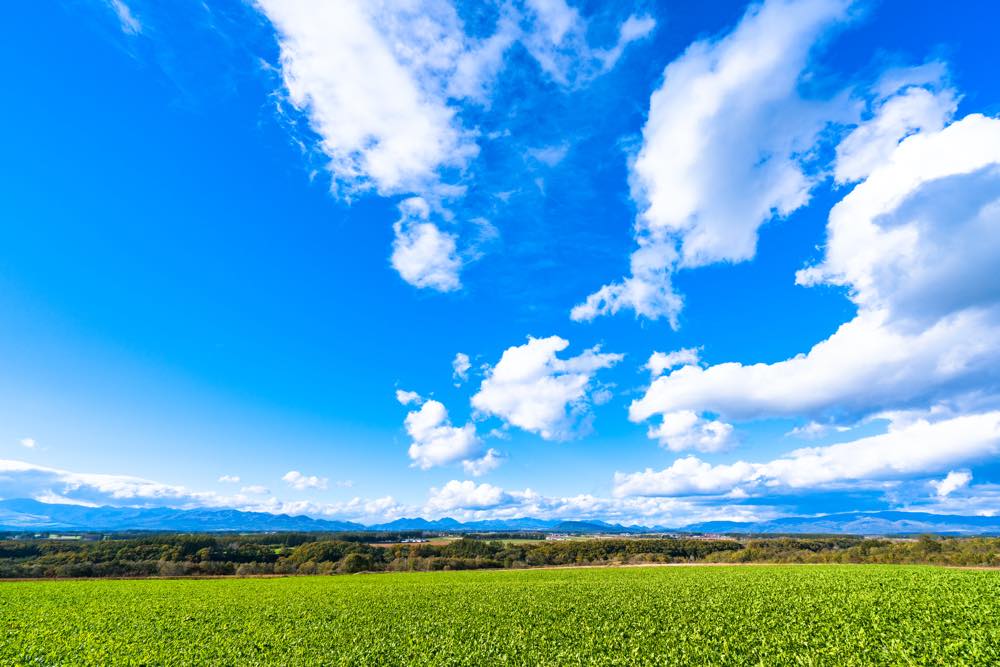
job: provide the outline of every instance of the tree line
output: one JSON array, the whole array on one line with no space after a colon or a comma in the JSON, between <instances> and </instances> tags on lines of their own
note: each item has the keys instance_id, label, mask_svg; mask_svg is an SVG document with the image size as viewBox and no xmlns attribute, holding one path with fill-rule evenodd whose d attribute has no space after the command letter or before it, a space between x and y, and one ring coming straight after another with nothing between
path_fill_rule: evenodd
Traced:
<instances>
[{"instance_id":1,"label":"tree line","mask_svg":"<svg viewBox=\"0 0 1000 667\"><path fill-rule=\"evenodd\" d=\"M504 535L468 536L445 543L384 543L419 538L420 533L378 534L336 534L282 533L245 535L173 534L111 536L97 540L0 539L0 578L241 576L517 568L553 566L699 562L714 563L917 563L971 566L1000 566L1000 538L946 538L927 536L909 540L850 537L784 537L721 539L674 537L648 537L548 540L525 536L515 541Z\"/></svg>"}]
</instances>

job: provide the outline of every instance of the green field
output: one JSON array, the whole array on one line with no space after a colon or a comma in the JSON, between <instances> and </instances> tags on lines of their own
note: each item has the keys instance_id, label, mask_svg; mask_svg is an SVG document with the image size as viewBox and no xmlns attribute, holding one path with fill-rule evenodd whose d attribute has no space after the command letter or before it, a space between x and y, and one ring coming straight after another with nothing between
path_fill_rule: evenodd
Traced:
<instances>
[{"instance_id":1,"label":"green field","mask_svg":"<svg viewBox=\"0 0 1000 667\"><path fill-rule=\"evenodd\" d=\"M418 573L260 579L39 581L0 583L0 664L123 664L306 665L321 664L420 665L731 664L735 665L1000 664L1000 572L945 569L923 566L751 566L747 567L663 567Z\"/></svg>"}]
</instances>

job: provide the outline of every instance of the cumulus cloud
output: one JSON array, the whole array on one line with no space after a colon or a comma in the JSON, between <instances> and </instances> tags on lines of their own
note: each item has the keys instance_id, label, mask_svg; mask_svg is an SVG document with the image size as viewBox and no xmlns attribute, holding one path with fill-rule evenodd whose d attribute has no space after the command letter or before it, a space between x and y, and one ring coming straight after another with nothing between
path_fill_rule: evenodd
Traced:
<instances>
[{"instance_id":1,"label":"cumulus cloud","mask_svg":"<svg viewBox=\"0 0 1000 667\"><path fill-rule=\"evenodd\" d=\"M499 451L491 447L482 457L463 461L462 466L466 473L475 477L479 477L499 467L503 462L503 458Z\"/></svg>"},{"instance_id":2,"label":"cumulus cloud","mask_svg":"<svg viewBox=\"0 0 1000 667\"><path fill-rule=\"evenodd\" d=\"M413 403L419 404L423 400L419 393L412 391L397 389L396 392L396 398L399 403L404 406Z\"/></svg>"},{"instance_id":3,"label":"cumulus cloud","mask_svg":"<svg viewBox=\"0 0 1000 667\"><path fill-rule=\"evenodd\" d=\"M803 162L829 122L850 117L851 107L842 96L830 102L805 98L801 90L815 45L829 30L849 17L850 0L769 0L751 7L734 30L720 39L695 42L665 69L662 84L652 95L641 148L631 167L632 196L641 206L636 226L637 249L631 257L631 276L604 286L571 311L573 320L588 320L626 308L647 319L667 317L675 328L682 301L671 284L673 271L722 261L739 262L754 257L759 226L776 217L786 216L805 204L818 177L808 174Z\"/></svg>"},{"instance_id":4,"label":"cumulus cloud","mask_svg":"<svg viewBox=\"0 0 1000 667\"><path fill-rule=\"evenodd\" d=\"M931 484L939 497L946 497L955 491L968 485L972 479L971 473L964 471L950 471L946 477L938 481L932 481Z\"/></svg>"},{"instance_id":5,"label":"cumulus cloud","mask_svg":"<svg viewBox=\"0 0 1000 667\"><path fill-rule=\"evenodd\" d=\"M475 457L480 451L481 441L476 432L475 425L471 423L458 427L452 425L445 407L441 402L431 399L423 403L419 409L411 412L405 417L405 428L412 441L408 452L414 466L423 469L450 464Z\"/></svg>"},{"instance_id":6,"label":"cumulus cloud","mask_svg":"<svg viewBox=\"0 0 1000 667\"><path fill-rule=\"evenodd\" d=\"M457 254L456 235L442 231L435 223L429 220L430 208L427 202L418 196L404 200L399 207L402 217L393 224L394 238L390 260L393 267L405 281L419 288L430 288L443 292L454 291L461 287L459 275L462 263Z\"/></svg>"},{"instance_id":7,"label":"cumulus cloud","mask_svg":"<svg viewBox=\"0 0 1000 667\"><path fill-rule=\"evenodd\" d=\"M240 482L241 480L240 476L224 474L219 477L218 480L221 483L231 483L235 484Z\"/></svg>"},{"instance_id":8,"label":"cumulus cloud","mask_svg":"<svg viewBox=\"0 0 1000 667\"><path fill-rule=\"evenodd\" d=\"M357 521L368 524L389 521L404 516L423 516L429 518L453 516L462 520L499 519L529 516L552 519L602 519L627 523L641 522L671 526L706 520L758 520L776 516L773 508L722 503L704 504L697 499L651 498L607 498L585 494L570 496L546 496L529 489L508 491L493 485L454 481L432 490L427 503L407 506L390 496L374 498L357 497L341 502L289 501L267 495L267 490L251 485L232 495L193 491L183 487L129 476L70 472L21 462L0 460L0 487L5 498L32 498L45 502L67 503L94 507L108 505L123 507L226 508Z\"/></svg>"},{"instance_id":9,"label":"cumulus cloud","mask_svg":"<svg viewBox=\"0 0 1000 667\"><path fill-rule=\"evenodd\" d=\"M316 489L322 490L327 488L328 480L314 475L305 475L300 472L295 470L291 470L285 474L282 478L288 485L297 490Z\"/></svg>"},{"instance_id":10,"label":"cumulus cloud","mask_svg":"<svg viewBox=\"0 0 1000 667\"><path fill-rule=\"evenodd\" d=\"M869 116L838 144L833 174L838 183L856 182L865 178L894 152L897 145L904 137L923 131L940 131L951 118L957 109L958 97L953 90L942 85L946 72L943 63L931 63L921 67L892 71L882 77L881 85L877 87Z\"/></svg>"},{"instance_id":11,"label":"cumulus cloud","mask_svg":"<svg viewBox=\"0 0 1000 667\"><path fill-rule=\"evenodd\" d=\"M692 522L714 520L738 520L747 521L771 518L777 515L773 508L723 502L706 504L697 499L685 499L654 497L618 497L610 498L584 494L569 496L546 496L530 489L508 490L489 484L453 480L439 488L432 488L427 504L415 512L428 517L448 516L467 521L529 517L548 519L603 520L628 524L640 523L672 527L681 526Z\"/></svg>"},{"instance_id":12,"label":"cumulus cloud","mask_svg":"<svg viewBox=\"0 0 1000 667\"><path fill-rule=\"evenodd\" d=\"M663 374L666 370L671 370L680 366L695 365L699 364L699 352L697 348L684 348L667 353L659 352L653 352L645 366L650 372L653 377L657 377Z\"/></svg>"},{"instance_id":13,"label":"cumulus cloud","mask_svg":"<svg viewBox=\"0 0 1000 667\"><path fill-rule=\"evenodd\" d=\"M211 492L199 493L189 490L182 486L166 484L133 476L90 473L78 473L12 460L0 460L0 487L5 498L62 498L77 504L99 505L108 504L132 504L141 506L153 504L206 505L216 504L221 497Z\"/></svg>"},{"instance_id":14,"label":"cumulus cloud","mask_svg":"<svg viewBox=\"0 0 1000 667\"><path fill-rule=\"evenodd\" d=\"M322 503L306 500L287 501L268 495L268 489L254 485L243 487L237 494L222 494L192 490L185 487L131 476L100 473L80 473L11 460L0 460L0 486L4 498L32 498L43 502L73 504L92 507L105 506L132 507L169 507L181 509L203 508L233 508L238 510L312 516L371 522L391 520L414 510L399 503L389 496L373 499L356 497L348 501L332 503Z\"/></svg>"},{"instance_id":15,"label":"cumulus cloud","mask_svg":"<svg viewBox=\"0 0 1000 667\"><path fill-rule=\"evenodd\" d=\"M469 509L482 509L495 507L504 503L511 499L501 488L485 483L477 484L472 481L464 481L452 480L440 488L432 488L428 502L427 507L430 512L441 512L460 508Z\"/></svg>"},{"instance_id":16,"label":"cumulus cloud","mask_svg":"<svg viewBox=\"0 0 1000 667\"><path fill-rule=\"evenodd\" d=\"M933 421L919 419L892 426L887 433L829 446L800 449L766 463L737 462L728 464L713 465L691 456L676 460L671 466L659 471L649 470L633 473L616 473L614 477L615 496L676 496L725 493L738 489L811 488L831 484L864 480L900 478L920 474L934 474L957 465L975 463L1000 452L1000 410Z\"/></svg>"},{"instance_id":17,"label":"cumulus cloud","mask_svg":"<svg viewBox=\"0 0 1000 667\"><path fill-rule=\"evenodd\" d=\"M557 336L545 338L529 338L526 344L511 347L504 351L499 362L489 370L478 391L471 399L473 407L482 414L497 416L512 425L537 434L548 440L561 440L573 437L577 432L581 416L587 413L591 399L592 381L597 371L613 366L623 358L622 354L602 353L597 346L576 356L561 360L556 354L567 348L570 342Z\"/></svg>"},{"instance_id":18,"label":"cumulus cloud","mask_svg":"<svg viewBox=\"0 0 1000 667\"><path fill-rule=\"evenodd\" d=\"M730 443L733 429L732 425L711 419L706 419L689 410L682 410L664 415L661 424L650 428L648 437L658 439L661 445L672 451L696 450L703 452L716 452L725 449Z\"/></svg>"},{"instance_id":19,"label":"cumulus cloud","mask_svg":"<svg viewBox=\"0 0 1000 667\"><path fill-rule=\"evenodd\" d=\"M32 438L23 438L18 441L21 446L30 449L36 448L37 444L36 440Z\"/></svg>"},{"instance_id":20,"label":"cumulus cloud","mask_svg":"<svg viewBox=\"0 0 1000 667\"><path fill-rule=\"evenodd\" d=\"M856 316L804 354L771 364L725 363L707 367L686 366L654 380L643 397L630 405L630 419L639 421L684 410L715 413L727 421L780 417L805 417L823 422L857 419L888 410L909 409L943 402L958 406L968 402L996 405L1000 373L1000 284L995 278L1000 254L1000 120L973 114L938 129L936 123L916 129L910 116L901 115L893 136L906 136L876 165L855 168L871 172L830 211L824 257L820 263L797 272L796 281L805 286L821 284L844 287L857 308ZM951 109L954 92L942 89L940 110Z\"/></svg>"},{"instance_id":21,"label":"cumulus cloud","mask_svg":"<svg viewBox=\"0 0 1000 667\"><path fill-rule=\"evenodd\" d=\"M460 383L468 380L468 373L471 367L471 362L469 357L467 354L459 352L455 356L452 362L453 374L453 378Z\"/></svg>"}]
</instances>

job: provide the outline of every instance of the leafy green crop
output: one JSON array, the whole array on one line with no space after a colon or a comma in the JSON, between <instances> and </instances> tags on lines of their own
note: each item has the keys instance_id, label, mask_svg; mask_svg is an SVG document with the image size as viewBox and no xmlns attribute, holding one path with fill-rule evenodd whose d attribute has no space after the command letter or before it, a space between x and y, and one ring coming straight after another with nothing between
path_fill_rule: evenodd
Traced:
<instances>
[{"instance_id":1,"label":"leafy green crop","mask_svg":"<svg viewBox=\"0 0 1000 667\"><path fill-rule=\"evenodd\" d=\"M0 664L313 665L320 664L405 665L613 665L714 664L739 665L1000 664L1000 572L955 570L918 566L753 566L745 567L632 568L420 573L264 579L49 581L0 583Z\"/></svg>"}]
</instances>

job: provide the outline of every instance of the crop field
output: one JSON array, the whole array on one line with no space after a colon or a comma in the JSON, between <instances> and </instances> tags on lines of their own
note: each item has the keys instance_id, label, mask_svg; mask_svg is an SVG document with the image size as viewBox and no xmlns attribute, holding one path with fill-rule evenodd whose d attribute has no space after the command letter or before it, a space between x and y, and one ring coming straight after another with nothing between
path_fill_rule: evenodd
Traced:
<instances>
[{"instance_id":1,"label":"crop field","mask_svg":"<svg viewBox=\"0 0 1000 667\"><path fill-rule=\"evenodd\" d=\"M258 579L37 581L0 583L0 664L287 665L342 664L371 665L580 665L726 664L739 665L1000 664L1000 572L946 569L923 566L750 566L746 567L660 567L418 573Z\"/></svg>"}]
</instances>

